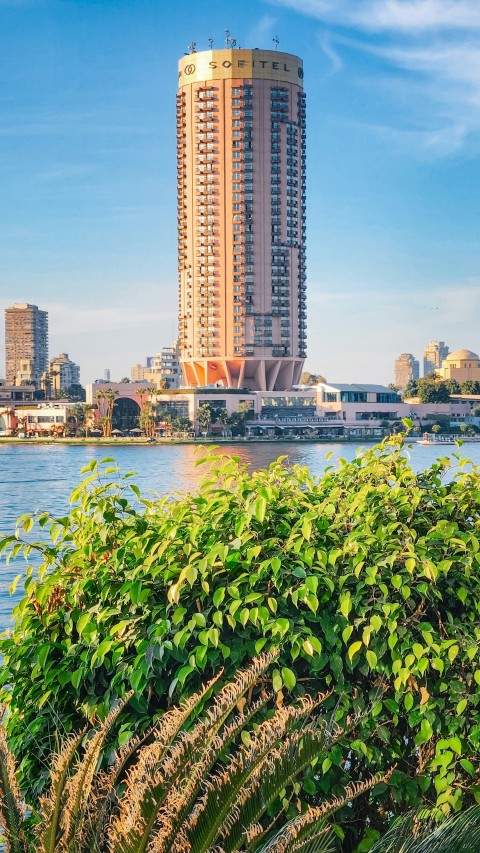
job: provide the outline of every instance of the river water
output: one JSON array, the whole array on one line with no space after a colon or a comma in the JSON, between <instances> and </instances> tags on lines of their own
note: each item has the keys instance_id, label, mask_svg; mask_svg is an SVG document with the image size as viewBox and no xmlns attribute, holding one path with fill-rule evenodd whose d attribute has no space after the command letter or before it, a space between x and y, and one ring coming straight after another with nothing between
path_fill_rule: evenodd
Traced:
<instances>
[{"instance_id":1,"label":"river water","mask_svg":"<svg viewBox=\"0 0 480 853\"><path fill-rule=\"evenodd\" d=\"M130 481L136 483L145 496L164 495L172 492L194 490L204 471L203 466L196 468L195 462L202 450L194 445L134 445L102 446L38 445L0 445L0 536L14 533L16 519L21 515L39 510L61 515L67 511L71 492L81 479L80 469L93 459L100 460L106 457L114 457L123 474L135 470L136 476ZM320 475L324 469L338 458L352 459L360 446L356 444L304 443L300 442L248 443L222 446L222 453L236 456L256 469L265 467L281 455L287 455L291 463L309 466L313 475ZM22 569L22 564L17 561L6 566L4 562L0 562L0 631L8 626L11 618L11 609L23 592L20 583L13 598L8 591L12 580ZM449 455L460 451L454 446L441 447L415 445L409 451L413 467L418 470L428 467L438 455ZM480 444L465 444L460 452L474 462L480 465ZM328 461L327 453L332 454Z\"/></svg>"}]
</instances>

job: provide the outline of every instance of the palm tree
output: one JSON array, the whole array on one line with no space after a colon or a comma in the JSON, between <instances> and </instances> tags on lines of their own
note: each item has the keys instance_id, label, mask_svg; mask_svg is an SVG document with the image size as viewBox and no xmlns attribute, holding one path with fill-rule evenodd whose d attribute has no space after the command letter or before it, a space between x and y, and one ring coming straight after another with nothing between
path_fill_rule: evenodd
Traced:
<instances>
[{"instance_id":1,"label":"palm tree","mask_svg":"<svg viewBox=\"0 0 480 853\"><path fill-rule=\"evenodd\" d=\"M220 408L217 412L216 420L223 425L222 436L225 437L226 432L226 428L230 420L228 412L226 408Z\"/></svg>"},{"instance_id":2,"label":"palm tree","mask_svg":"<svg viewBox=\"0 0 480 853\"><path fill-rule=\"evenodd\" d=\"M77 403L69 410L68 422L73 426L74 434L77 435L79 427L84 424L86 419L85 414L85 406L81 403Z\"/></svg>"},{"instance_id":3,"label":"palm tree","mask_svg":"<svg viewBox=\"0 0 480 853\"><path fill-rule=\"evenodd\" d=\"M253 721L273 697L264 688L259 699L252 701L251 694L256 684L265 685L264 675L276 655L266 653L211 698L219 676L177 708L167 711L146 736L136 737L123 746L107 770L97 771L106 739L131 694L114 709L86 741L81 760L76 757L87 734L86 728L66 741L60 754L53 761L49 791L41 798L36 816L34 840L28 838L25 805L18 790L14 761L8 750L4 729L0 729L0 814L10 853L64 853L142 853L148 849L168 853L211 853L221 851L276 853L284 851L333 851L334 835L327 818L353 798L365 793L374 785L390 777L378 775L361 784L353 784L331 802L309 809L288 822L285 813L296 791L295 780L314 761L319 774L323 757L346 736L320 708L329 694L314 698L305 696L288 706L277 707L270 716L254 725Z\"/></svg>"},{"instance_id":4,"label":"palm tree","mask_svg":"<svg viewBox=\"0 0 480 853\"><path fill-rule=\"evenodd\" d=\"M99 416L98 420L102 425L103 434L106 438L111 437L113 415L113 411L116 397L118 396L118 391L110 388L105 389L99 389L95 394L95 399Z\"/></svg>"},{"instance_id":5,"label":"palm tree","mask_svg":"<svg viewBox=\"0 0 480 853\"><path fill-rule=\"evenodd\" d=\"M197 419L201 430L205 437L208 435L209 427L212 421L212 412L210 406L207 404L203 404L199 406L197 413Z\"/></svg>"},{"instance_id":6,"label":"palm tree","mask_svg":"<svg viewBox=\"0 0 480 853\"><path fill-rule=\"evenodd\" d=\"M442 812L437 812L407 816L394 823L383 838L376 842L371 849L371 853L477 853L480 849L480 806L476 805L471 807L463 812L446 819Z\"/></svg>"},{"instance_id":7,"label":"palm tree","mask_svg":"<svg viewBox=\"0 0 480 853\"><path fill-rule=\"evenodd\" d=\"M138 394L140 398L141 402L139 421L139 426L144 432L146 436L151 438L155 437L158 411L157 396L157 389L154 387L139 389Z\"/></svg>"},{"instance_id":8,"label":"palm tree","mask_svg":"<svg viewBox=\"0 0 480 853\"><path fill-rule=\"evenodd\" d=\"M88 432L95 424L95 412L97 411L95 405L83 403L82 406L84 414L85 428L85 437L88 438Z\"/></svg>"}]
</instances>

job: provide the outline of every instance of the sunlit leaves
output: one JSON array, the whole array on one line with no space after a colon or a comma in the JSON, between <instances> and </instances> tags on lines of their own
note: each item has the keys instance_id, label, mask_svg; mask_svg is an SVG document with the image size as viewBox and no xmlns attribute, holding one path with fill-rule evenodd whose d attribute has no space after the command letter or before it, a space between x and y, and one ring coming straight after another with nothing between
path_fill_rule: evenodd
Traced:
<instances>
[{"instance_id":1,"label":"sunlit leaves","mask_svg":"<svg viewBox=\"0 0 480 853\"><path fill-rule=\"evenodd\" d=\"M280 646L280 657L266 684L282 698L286 693L334 690L327 704L340 726L358 714L363 721L357 752L373 771L396 764L409 770L394 771L390 796L400 809L419 805L423 797L455 809L479 771L480 738L479 591L480 472L461 465L452 477L449 460L436 461L430 470L414 474L399 442L371 449L330 469L317 484L305 468L288 468L284 459L264 471L249 473L238 460L223 459L215 452L204 457L205 482L198 494L157 501L143 500L140 491L124 478L112 483L111 461L87 466L84 482L75 491L70 514L61 520L38 515L38 528L27 515L18 524L17 536L0 542L8 558L27 556L35 536L41 537L39 577L31 569L26 580L26 594L16 609L14 634L2 643L5 665L2 677L4 698L10 702L9 734L22 762L22 772L32 786L41 777L43 756L58 724L48 710L55 701L61 725L68 730L95 713L101 716L116 698L132 686L136 692L127 723L132 731L168 705L192 692L205 677L223 666L226 676L261 651ZM333 790L346 783L345 757L341 753L327 770L322 785ZM43 746L32 759L26 752L33 739ZM359 825L368 819L368 808L354 819ZM308 783L314 797L318 786L312 773Z\"/></svg>"}]
</instances>

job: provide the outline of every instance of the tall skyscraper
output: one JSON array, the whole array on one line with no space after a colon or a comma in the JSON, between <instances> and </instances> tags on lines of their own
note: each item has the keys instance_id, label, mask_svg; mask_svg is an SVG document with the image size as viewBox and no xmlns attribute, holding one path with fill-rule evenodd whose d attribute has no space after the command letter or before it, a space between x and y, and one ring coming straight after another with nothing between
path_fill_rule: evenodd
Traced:
<instances>
[{"instance_id":1,"label":"tall skyscraper","mask_svg":"<svg viewBox=\"0 0 480 853\"><path fill-rule=\"evenodd\" d=\"M5 332L6 376L7 382L13 385L19 385L27 383L33 383L40 387L41 378L47 367L48 355L48 312L39 309L36 305L22 303L13 305L5 310Z\"/></svg>"},{"instance_id":2,"label":"tall skyscraper","mask_svg":"<svg viewBox=\"0 0 480 853\"><path fill-rule=\"evenodd\" d=\"M432 341L425 347L423 357L423 374L424 376L440 368L441 368L443 360L446 359L449 353L449 347L442 341Z\"/></svg>"},{"instance_id":3,"label":"tall skyscraper","mask_svg":"<svg viewBox=\"0 0 480 853\"><path fill-rule=\"evenodd\" d=\"M410 353L403 353L395 360L395 385L397 389L402 390L408 385L410 381L415 381L419 379L419 361Z\"/></svg>"},{"instance_id":4,"label":"tall skyscraper","mask_svg":"<svg viewBox=\"0 0 480 853\"><path fill-rule=\"evenodd\" d=\"M306 353L305 156L305 102L302 61L294 55L273 51L227 49L194 53L180 59L177 106L178 219L179 231L179 349L185 380L192 387L221 381L227 387L282 391L299 382Z\"/></svg>"}]
</instances>

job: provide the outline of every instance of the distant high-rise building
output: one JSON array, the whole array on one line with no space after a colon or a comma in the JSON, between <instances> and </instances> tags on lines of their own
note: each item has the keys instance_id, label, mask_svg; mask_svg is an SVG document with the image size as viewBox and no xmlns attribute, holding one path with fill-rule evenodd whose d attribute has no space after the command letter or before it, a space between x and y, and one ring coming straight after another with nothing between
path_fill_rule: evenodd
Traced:
<instances>
[{"instance_id":1,"label":"distant high-rise building","mask_svg":"<svg viewBox=\"0 0 480 853\"><path fill-rule=\"evenodd\" d=\"M182 374L179 358L178 341L175 341L171 347L163 347L156 356L152 357L149 367L144 370L144 379L155 384L156 383L164 381L167 388L177 388L181 386Z\"/></svg>"},{"instance_id":2,"label":"distant high-rise building","mask_svg":"<svg viewBox=\"0 0 480 853\"><path fill-rule=\"evenodd\" d=\"M66 353L61 353L58 357L54 358L49 361L47 370L42 379L42 385L47 395L58 396L59 392L65 391L72 386L80 384L80 369L78 365L71 361Z\"/></svg>"},{"instance_id":3,"label":"distant high-rise building","mask_svg":"<svg viewBox=\"0 0 480 853\"><path fill-rule=\"evenodd\" d=\"M147 371L147 367L138 363L132 367L130 373L130 377L132 382L141 382L144 378Z\"/></svg>"},{"instance_id":4,"label":"distant high-rise building","mask_svg":"<svg viewBox=\"0 0 480 853\"><path fill-rule=\"evenodd\" d=\"M104 381L106 382L110 382L111 380L111 373L110 369L105 369L104 372Z\"/></svg>"},{"instance_id":5,"label":"distant high-rise building","mask_svg":"<svg viewBox=\"0 0 480 853\"><path fill-rule=\"evenodd\" d=\"M423 357L423 375L425 376L429 373L441 368L443 360L449 355L449 347L442 341L432 341L425 347Z\"/></svg>"},{"instance_id":6,"label":"distant high-rise building","mask_svg":"<svg viewBox=\"0 0 480 853\"><path fill-rule=\"evenodd\" d=\"M48 312L38 309L38 306L24 303L17 303L5 310L5 342L6 364L6 379L9 384L16 385L32 383L39 387L42 376L47 367L48 355Z\"/></svg>"},{"instance_id":7,"label":"distant high-rise building","mask_svg":"<svg viewBox=\"0 0 480 853\"><path fill-rule=\"evenodd\" d=\"M397 389L402 390L412 381L415 381L419 379L419 361L415 359L414 355L410 353L403 353L395 360L395 385Z\"/></svg>"},{"instance_id":8,"label":"distant high-rise building","mask_svg":"<svg viewBox=\"0 0 480 853\"><path fill-rule=\"evenodd\" d=\"M195 386L219 383L229 387L268 390L286 390L299 382L306 354L305 139L306 127L302 61L296 56L275 51L227 49L191 53L180 60L177 105L177 147L180 297L179 302L179 351L186 384Z\"/></svg>"}]
</instances>

